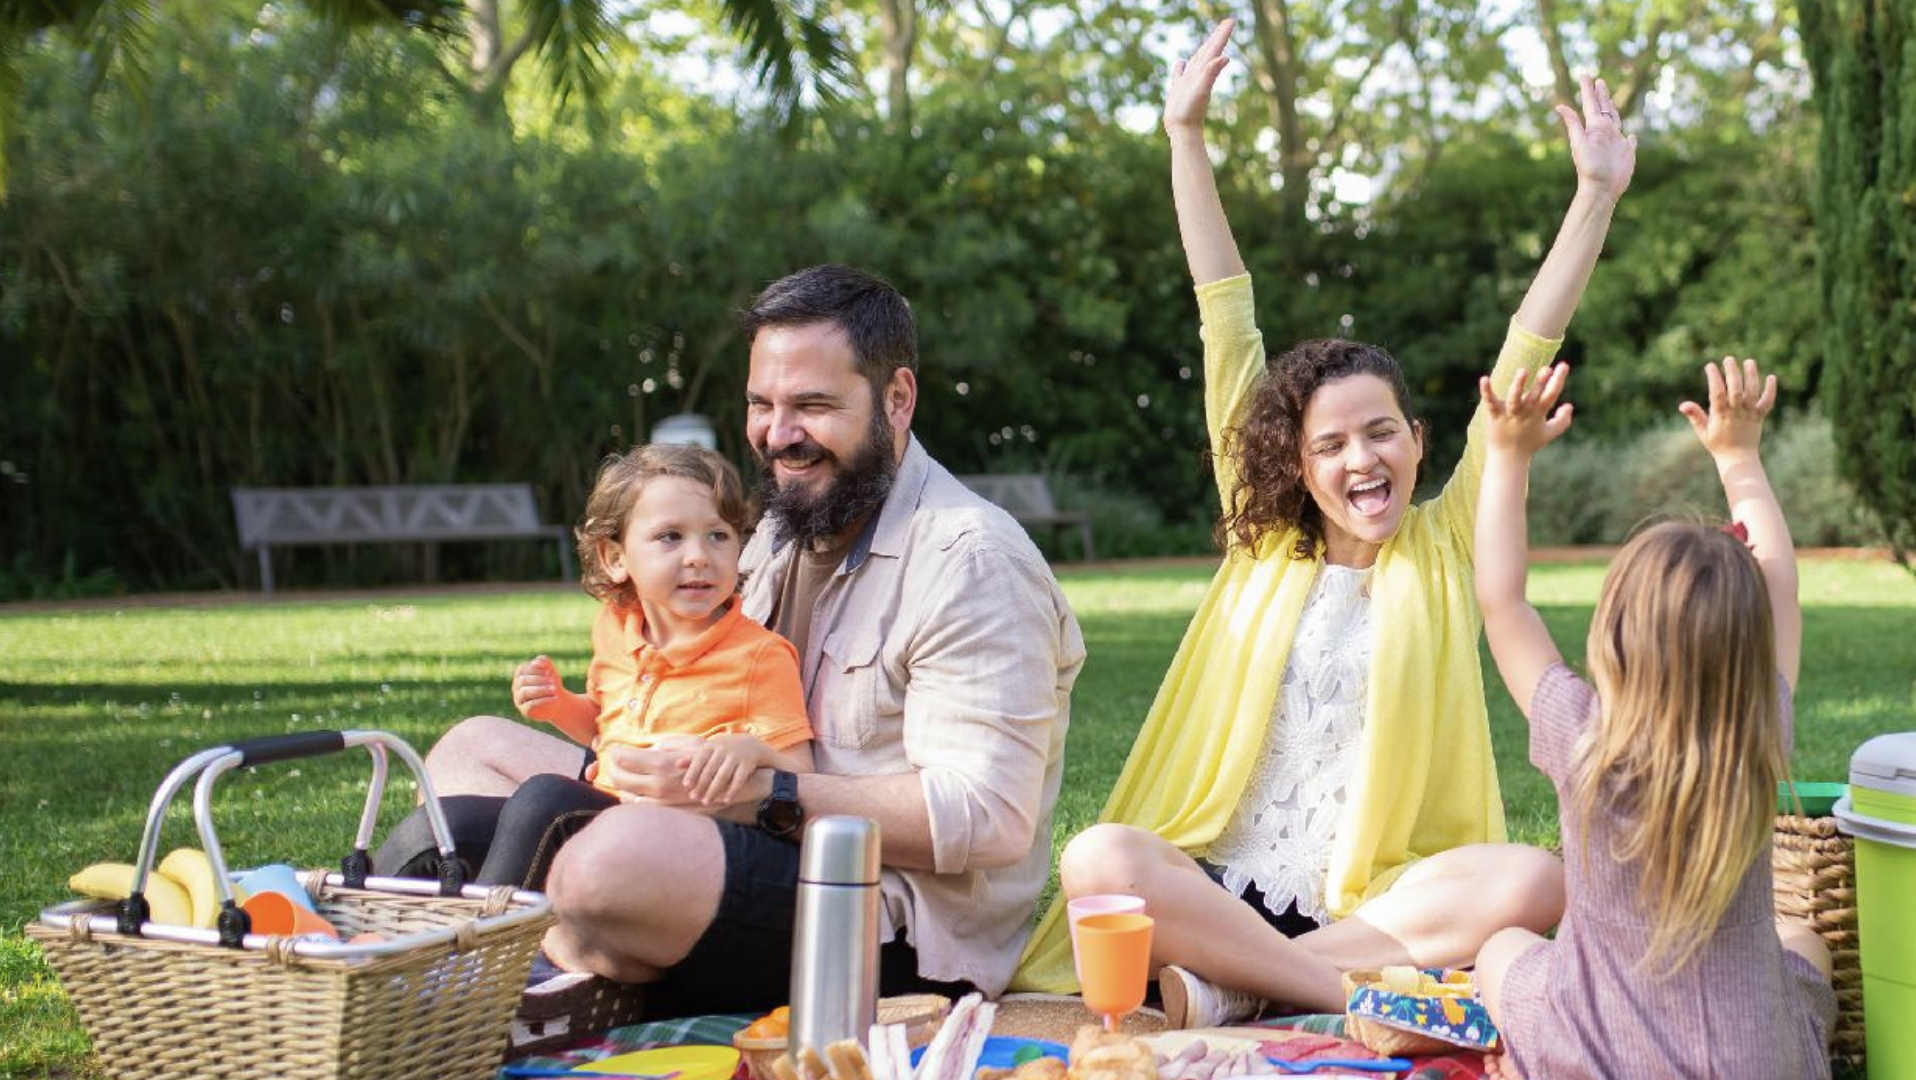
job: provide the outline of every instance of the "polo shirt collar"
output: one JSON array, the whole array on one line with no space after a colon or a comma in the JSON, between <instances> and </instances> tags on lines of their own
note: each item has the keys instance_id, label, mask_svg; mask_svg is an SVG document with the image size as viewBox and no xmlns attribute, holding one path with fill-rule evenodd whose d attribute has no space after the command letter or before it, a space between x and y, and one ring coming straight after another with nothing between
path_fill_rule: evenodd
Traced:
<instances>
[{"instance_id":1,"label":"polo shirt collar","mask_svg":"<svg viewBox=\"0 0 1916 1080\"><path fill-rule=\"evenodd\" d=\"M731 633L742 618L740 600L733 596L727 600L724 614L709 627L688 638L682 638L662 647L654 645L644 637L645 618L642 607L635 607L627 611L623 626L626 648L634 657L646 652L658 653L671 668L681 669L697 661Z\"/></svg>"},{"instance_id":2,"label":"polo shirt collar","mask_svg":"<svg viewBox=\"0 0 1916 1080\"><path fill-rule=\"evenodd\" d=\"M842 572L849 573L857 570L872 553L893 557L902 556L909 534L910 522L930 473L930 457L912 433L906 432L907 448L885 501L876 513L870 516L852 544L842 565ZM792 539L780 530L774 537L772 548L774 554L781 553Z\"/></svg>"}]
</instances>

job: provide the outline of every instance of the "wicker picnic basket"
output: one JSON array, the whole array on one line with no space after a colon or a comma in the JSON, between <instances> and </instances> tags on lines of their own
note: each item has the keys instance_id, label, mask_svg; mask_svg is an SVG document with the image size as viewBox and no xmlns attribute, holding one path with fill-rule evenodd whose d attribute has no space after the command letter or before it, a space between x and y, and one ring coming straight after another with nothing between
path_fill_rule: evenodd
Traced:
<instances>
[{"instance_id":1,"label":"wicker picnic basket","mask_svg":"<svg viewBox=\"0 0 1916 1080\"><path fill-rule=\"evenodd\" d=\"M380 732L345 731L275 737L206 750L176 767L155 796L141 850L135 896L127 901L75 901L49 908L26 930L40 944L84 1021L107 1072L121 1078L260 1077L314 1080L489 1077L497 1067L534 952L552 916L541 893L463 885L445 821L415 753L396 737ZM212 778L231 768L335 751L364 745L373 755L374 776L354 853L343 872L310 871L299 875L319 912L347 939L362 933L378 933L385 940L352 945L254 934L230 894L230 879L207 813ZM217 872L224 902L217 931L146 922L140 893L157 849L160 822L175 792L198 773L195 807L202 843ZM369 877L367 853L390 749L417 773L442 856L440 881Z\"/></svg>"},{"instance_id":2,"label":"wicker picnic basket","mask_svg":"<svg viewBox=\"0 0 1916 1080\"><path fill-rule=\"evenodd\" d=\"M1839 832L1834 817L1813 817L1796 814L1779 814L1775 820L1772 854L1775 911L1778 917L1811 927L1825 942L1830 951L1839 1016L1831 1036L1831 1057L1860 1063L1864 1053L1863 985L1858 942L1853 842Z\"/></svg>"}]
</instances>

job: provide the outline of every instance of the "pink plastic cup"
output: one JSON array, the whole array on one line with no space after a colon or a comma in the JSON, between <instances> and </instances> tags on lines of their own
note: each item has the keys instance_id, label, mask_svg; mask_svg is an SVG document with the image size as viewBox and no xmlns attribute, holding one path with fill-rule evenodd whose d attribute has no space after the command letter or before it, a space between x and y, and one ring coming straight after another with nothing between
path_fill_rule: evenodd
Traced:
<instances>
[{"instance_id":1,"label":"pink plastic cup","mask_svg":"<svg viewBox=\"0 0 1916 1080\"><path fill-rule=\"evenodd\" d=\"M1078 946L1078 922L1086 916L1105 914L1145 914L1145 903L1142 898L1124 894L1098 894L1069 900L1067 904L1067 914L1074 959L1074 970L1082 983L1082 975L1076 961Z\"/></svg>"}]
</instances>

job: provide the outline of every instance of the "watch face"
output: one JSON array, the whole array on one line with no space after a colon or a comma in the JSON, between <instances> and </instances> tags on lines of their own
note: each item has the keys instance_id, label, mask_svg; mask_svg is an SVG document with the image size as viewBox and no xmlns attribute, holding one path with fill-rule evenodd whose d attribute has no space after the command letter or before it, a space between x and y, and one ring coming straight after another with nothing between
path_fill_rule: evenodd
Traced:
<instances>
[{"instance_id":1,"label":"watch face","mask_svg":"<svg viewBox=\"0 0 1916 1080\"><path fill-rule=\"evenodd\" d=\"M761 804L758 817L760 826L777 836L787 836L795 832L802 819L802 813L799 804L794 801L769 799Z\"/></svg>"}]
</instances>

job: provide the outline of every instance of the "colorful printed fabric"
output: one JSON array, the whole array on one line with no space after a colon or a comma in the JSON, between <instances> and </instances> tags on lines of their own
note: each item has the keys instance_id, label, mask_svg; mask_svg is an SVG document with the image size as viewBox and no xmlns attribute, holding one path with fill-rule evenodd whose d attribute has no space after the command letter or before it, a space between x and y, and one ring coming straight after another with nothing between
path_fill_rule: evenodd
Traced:
<instances>
[{"instance_id":1,"label":"colorful printed fabric","mask_svg":"<svg viewBox=\"0 0 1916 1080\"><path fill-rule=\"evenodd\" d=\"M1338 1058L1374 1058L1379 1057L1360 1044L1345 1038L1345 1017L1341 1014L1312 1014L1265 1020L1254 1025L1288 1033L1286 1037L1265 1042L1261 1048L1267 1056L1278 1060L1300 1062ZM1442 1056L1413 1057L1411 1071L1397 1074L1386 1074L1329 1068L1310 1075L1325 1076L1351 1075L1369 1077L1375 1080L1453 1080L1485 1080L1484 1056L1479 1053L1459 1050Z\"/></svg>"},{"instance_id":2,"label":"colorful printed fabric","mask_svg":"<svg viewBox=\"0 0 1916 1080\"><path fill-rule=\"evenodd\" d=\"M1397 993L1374 984L1359 987L1352 995L1347 1010L1363 1019L1401 1030L1427 1036L1461 1047L1488 1051L1498 1048L1498 1032L1481 1000L1475 996L1456 996L1445 994L1413 994ZM1421 969L1422 974L1443 983L1450 983L1456 973L1443 969Z\"/></svg>"},{"instance_id":3,"label":"colorful printed fabric","mask_svg":"<svg viewBox=\"0 0 1916 1080\"><path fill-rule=\"evenodd\" d=\"M752 1021L751 1015L712 1015L638 1024L612 1030L561 1053L525 1058L513 1064L554 1068L574 1068L617 1055L662 1046L687 1045L730 1045L733 1036ZM1261 1047L1270 1058L1294 1063L1335 1058L1373 1058L1377 1056L1356 1042L1345 1039L1345 1017L1340 1014L1316 1014L1269 1019L1253 1026L1271 1028L1275 1037ZM1377 1080L1425 1080L1485 1080L1482 1054L1460 1051L1445 1056L1413 1058L1413 1069L1403 1074L1362 1073L1330 1068L1311 1076L1361 1076Z\"/></svg>"},{"instance_id":4,"label":"colorful printed fabric","mask_svg":"<svg viewBox=\"0 0 1916 1080\"><path fill-rule=\"evenodd\" d=\"M617 1055L664 1046L697 1045L731 1045L733 1036L752 1022L753 1015L706 1015L643 1023L613 1029L557 1054L534 1056L514 1061L512 1065L548 1068L574 1068Z\"/></svg>"}]
</instances>

